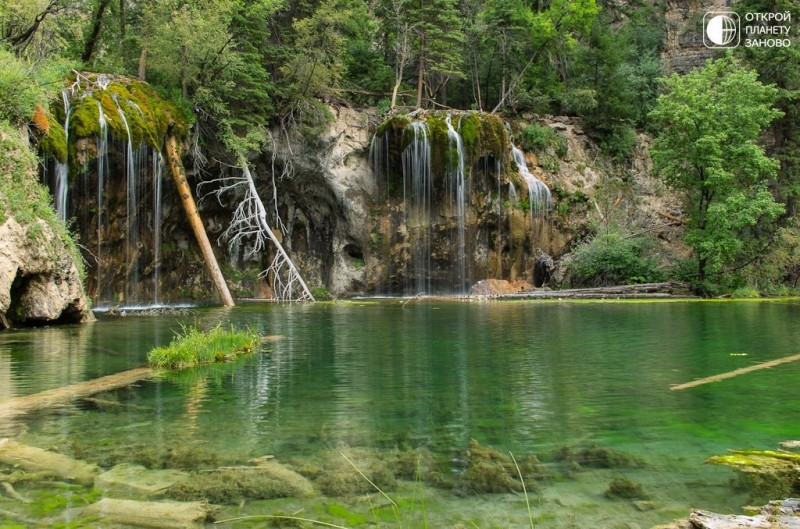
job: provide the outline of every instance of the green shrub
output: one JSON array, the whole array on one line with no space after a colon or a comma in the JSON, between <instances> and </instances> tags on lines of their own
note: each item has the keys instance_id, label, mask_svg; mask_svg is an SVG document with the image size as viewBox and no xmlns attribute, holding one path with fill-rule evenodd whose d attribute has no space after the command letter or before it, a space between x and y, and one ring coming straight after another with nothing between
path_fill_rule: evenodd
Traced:
<instances>
[{"instance_id":1,"label":"green shrub","mask_svg":"<svg viewBox=\"0 0 800 529\"><path fill-rule=\"evenodd\" d=\"M642 283L662 280L664 275L653 258L647 257L648 241L641 237L624 237L621 233L612 232L598 235L588 242L581 245L573 251L569 272L572 284L576 286L603 286L619 284Z\"/></svg>"},{"instance_id":2,"label":"green shrub","mask_svg":"<svg viewBox=\"0 0 800 529\"><path fill-rule=\"evenodd\" d=\"M614 124L606 127L596 127L596 133L598 142L601 149L606 155L616 161L627 161L630 157L638 141L635 130L630 126L626 124Z\"/></svg>"},{"instance_id":3,"label":"green shrub","mask_svg":"<svg viewBox=\"0 0 800 529\"><path fill-rule=\"evenodd\" d=\"M566 156L568 149L566 139L563 135L557 132L549 126L543 125L532 124L523 128L522 133L522 143L527 149L539 152L543 152L550 148L552 148L556 155L561 158Z\"/></svg>"},{"instance_id":4,"label":"green shrub","mask_svg":"<svg viewBox=\"0 0 800 529\"><path fill-rule=\"evenodd\" d=\"M210 331L202 332L195 326L182 325L180 330L168 346L154 348L148 355L148 361L151 366L162 368L180 369L197 365L234 360L238 354L252 353L259 344L260 338L258 334L250 330L246 331L238 331L233 328L224 331L219 325Z\"/></svg>"}]
</instances>

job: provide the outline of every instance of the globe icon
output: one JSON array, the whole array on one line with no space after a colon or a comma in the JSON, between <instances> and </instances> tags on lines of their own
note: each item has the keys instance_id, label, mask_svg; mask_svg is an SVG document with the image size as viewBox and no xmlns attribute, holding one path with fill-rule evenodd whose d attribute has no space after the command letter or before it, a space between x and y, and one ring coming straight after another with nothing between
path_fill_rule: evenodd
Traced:
<instances>
[{"instance_id":1,"label":"globe icon","mask_svg":"<svg viewBox=\"0 0 800 529\"><path fill-rule=\"evenodd\" d=\"M727 15L717 15L710 19L706 26L706 35L711 42L717 46L727 46L733 42L737 35L737 25L734 19Z\"/></svg>"}]
</instances>

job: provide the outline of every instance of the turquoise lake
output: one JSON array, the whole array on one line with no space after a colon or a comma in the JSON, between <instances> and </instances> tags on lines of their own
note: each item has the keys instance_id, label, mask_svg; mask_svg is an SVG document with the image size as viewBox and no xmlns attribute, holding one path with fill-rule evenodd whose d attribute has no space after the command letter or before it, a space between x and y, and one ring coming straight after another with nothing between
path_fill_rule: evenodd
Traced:
<instances>
[{"instance_id":1,"label":"turquoise lake","mask_svg":"<svg viewBox=\"0 0 800 529\"><path fill-rule=\"evenodd\" d=\"M307 460L325 467L322 454L363 450L377 456L399 450L429 453L446 483L457 483L465 468L465 453L473 440L500 453L539 457L548 476L529 485L531 507L536 528L647 528L688 514L692 507L735 513L752 498L736 484L736 472L704 463L708 457L737 448L775 449L781 441L800 437L800 361L685 390L672 392L669 386L799 353L800 302L487 302L366 300L302 305L249 304L230 309L200 307L183 317L107 317L86 325L0 332L0 401L143 366L150 348L168 343L180 324L249 326L269 338L261 352L231 364L196 369L144 382L102 397L111 404L81 401L13 421L0 419L0 437L15 436L19 441L108 466L121 462L168 461L153 453L177 446L218 458L217 464L240 464L265 454L300 471ZM384 517L386 498L379 494L247 501L221 508L218 519L285 513L348 527L530 527L530 518L522 493L477 494L402 478L387 495L398 501L400 516ZM576 451L598 446L631 456L641 463L620 468L569 467L557 458L565 448ZM63 502L50 510L18 505L0 495L0 508L53 517L79 506L86 491L71 487ZM603 496L611 481L618 477L634 480L648 495L648 504ZM270 522L254 518L220 524L213 527L265 527ZM18 491L37 500L47 492L20 486Z\"/></svg>"}]
</instances>

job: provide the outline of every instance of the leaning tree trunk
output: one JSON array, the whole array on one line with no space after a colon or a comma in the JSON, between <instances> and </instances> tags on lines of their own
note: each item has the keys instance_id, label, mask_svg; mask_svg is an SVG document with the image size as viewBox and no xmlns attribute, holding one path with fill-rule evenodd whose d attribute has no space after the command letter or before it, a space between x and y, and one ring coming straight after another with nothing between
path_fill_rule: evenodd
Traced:
<instances>
[{"instance_id":1,"label":"leaning tree trunk","mask_svg":"<svg viewBox=\"0 0 800 529\"><path fill-rule=\"evenodd\" d=\"M178 151L177 142L173 136L168 135L166 142L166 153L172 174L178 188L187 217L192 227L201 250L208 270L222 301L224 306L234 306L234 302L215 257L191 192Z\"/></svg>"}]
</instances>

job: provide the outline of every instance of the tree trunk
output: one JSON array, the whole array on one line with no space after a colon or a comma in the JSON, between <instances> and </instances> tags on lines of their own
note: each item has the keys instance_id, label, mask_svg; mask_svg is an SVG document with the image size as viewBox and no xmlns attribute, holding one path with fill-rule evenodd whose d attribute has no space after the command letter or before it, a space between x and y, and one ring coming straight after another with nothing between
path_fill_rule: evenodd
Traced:
<instances>
[{"instance_id":1,"label":"tree trunk","mask_svg":"<svg viewBox=\"0 0 800 529\"><path fill-rule=\"evenodd\" d=\"M111 0L100 0L97 11L94 18L90 34L85 44L84 50L81 58L84 63L89 63L93 54L99 35L102 24L104 13L110 1Z\"/></svg>"},{"instance_id":2,"label":"tree trunk","mask_svg":"<svg viewBox=\"0 0 800 529\"><path fill-rule=\"evenodd\" d=\"M215 257L191 192L179 154L176 139L169 134L166 141L166 153L172 174L177 186L189 221L192 227L201 250L208 270L224 306L234 306L234 302Z\"/></svg>"},{"instance_id":3,"label":"tree trunk","mask_svg":"<svg viewBox=\"0 0 800 529\"><path fill-rule=\"evenodd\" d=\"M146 81L147 52L146 48L142 48L140 55L138 67L138 79L141 81Z\"/></svg>"}]
</instances>

